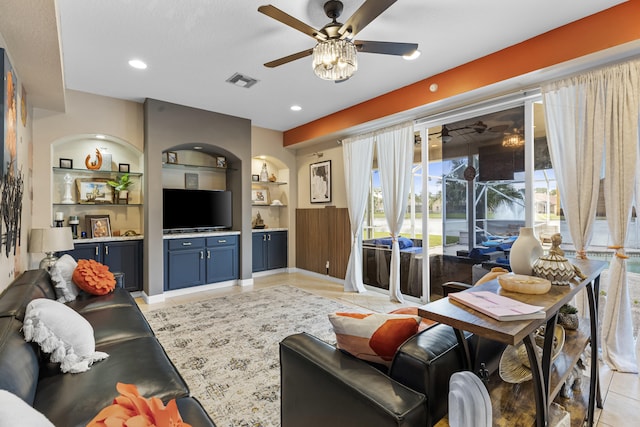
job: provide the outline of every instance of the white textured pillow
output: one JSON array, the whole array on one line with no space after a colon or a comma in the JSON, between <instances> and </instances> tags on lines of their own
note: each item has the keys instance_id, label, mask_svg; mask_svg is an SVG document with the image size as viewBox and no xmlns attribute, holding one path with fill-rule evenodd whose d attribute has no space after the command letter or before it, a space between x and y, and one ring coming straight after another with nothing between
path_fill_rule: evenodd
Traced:
<instances>
[{"instance_id":1,"label":"white textured pillow","mask_svg":"<svg viewBox=\"0 0 640 427\"><path fill-rule=\"evenodd\" d=\"M73 273L77 266L77 263L74 258L67 254L65 254L57 260L50 270L51 278L55 286L56 297L59 302L65 302L74 301L79 293L79 289L72 280Z\"/></svg>"},{"instance_id":2,"label":"white textured pillow","mask_svg":"<svg viewBox=\"0 0 640 427\"><path fill-rule=\"evenodd\" d=\"M95 351L95 342L93 329L89 322L71 308L61 303L43 298L32 300L27 307L23 327L23 331L26 341L33 341L39 344L42 350L47 353L51 353L50 360L55 363L61 363L61 371L75 373L87 371L93 363L105 359L109 354Z\"/></svg>"},{"instance_id":3,"label":"white textured pillow","mask_svg":"<svg viewBox=\"0 0 640 427\"><path fill-rule=\"evenodd\" d=\"M29 405L19 397L5 390L0 390L0 426L22 426L45 427L56 427L45 416Z\"/></svg>"}]
</instances>

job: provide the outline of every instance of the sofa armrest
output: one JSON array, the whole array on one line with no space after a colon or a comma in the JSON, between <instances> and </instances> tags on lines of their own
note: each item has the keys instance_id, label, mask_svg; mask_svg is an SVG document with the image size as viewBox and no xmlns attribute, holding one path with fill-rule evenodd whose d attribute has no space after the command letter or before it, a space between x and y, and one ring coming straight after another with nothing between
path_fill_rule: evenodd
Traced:
<instances>
[{"instance_id":1,"label":"sofa armrest","mask_svg":"<svg viewBox=\"0 0 640 427\"><path fill-rule=\"evenodd\" d=\"M460 282L450 281L451 282L446 282L441 285L443 289L443 294L445 297L450 293L458 292L461 291L472 288L472 286L468 284Z\"/></svg>"},{"instance_id":2,"label":"sofa armrest","mask_svg":"<svg viewBox=\"0 0 640 427\"><path fill-rule=\"evenodd\" d=\"M426 426L426 409L425 396L406 387L365 362L341 351L330 345L308 334L302 333L289 336L280 343L281 383L281 427L321 427L335 425L355 427L386 426Z\"/></svg>"}]
</instances>

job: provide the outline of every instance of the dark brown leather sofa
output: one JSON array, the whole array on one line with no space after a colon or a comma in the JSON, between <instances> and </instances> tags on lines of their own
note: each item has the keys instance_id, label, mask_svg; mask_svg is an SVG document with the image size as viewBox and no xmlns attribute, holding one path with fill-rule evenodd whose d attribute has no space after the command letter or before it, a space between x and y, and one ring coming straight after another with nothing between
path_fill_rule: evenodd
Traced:
<instances>
[{"instance_id":1,"label":"dark brown leather sofa","mask_svg":"<svg viewBox=\"0 0 640 427\"><path fill-rule=\"evenodd\" d=\"M166 402L175 398L183 420L193 426L215 426L198 401L190 396L188 387L158 341L135 302L128 292L120 288L105 296L94 296L81 293L77 300L66 304L84 316L93 327L97 350L108 353L109 357L93 365L90 370L82 373L61 373L59 367L48 362L48 355L41 353L37 344L25 342L21 329L26 307L31 300L37 298L55 299L55 292L48 273L44 270L32 270L24 273L5 289L0 298L0 389L12 392L43 414L57 427L84 426L103 408L110 405L118 394L116 387L117 382L129 383L137 386L141 395L147 397L155 396Z\"/></svg>"}]
</instances>

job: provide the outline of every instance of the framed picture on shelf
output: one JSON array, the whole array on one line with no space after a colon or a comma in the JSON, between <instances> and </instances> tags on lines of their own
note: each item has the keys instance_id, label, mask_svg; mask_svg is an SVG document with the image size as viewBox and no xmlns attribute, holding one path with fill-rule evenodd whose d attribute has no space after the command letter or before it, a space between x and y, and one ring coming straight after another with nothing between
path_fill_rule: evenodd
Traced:
<instances>
[{"instance_id":1,"label":"framed picture on shelf","mask_svg":"<svg viewBox=\"0 0 640 427\"><path fill-rule=\"evenodd\" d=\"M256 174L252 174L251 176L252 180L252 182L259 182L260 178L260 176Z\"/></svg>"},{"instance_id":2,"label":"framed picture on shelf","mask_svg":"<svg viewBox=\"0 0 640 427\"><path fill-rule=\"evenodd\" d=\"M326 203L331 202L331 160L310 164L310 203Z\"/></svg>"},{"instance_id":3,"label":"framed picture on shelf","mask_svg":"<svg viewBox=\"0 0 640 427\"><path fill-rule=\"evenodd\" d=\"M111 237L110 216L102 214L104 215L85 215L85 222L87 234L90 238Z\"/></svg>"},{"instance_id":4,"label":"framed picture on shelf","mask_svg":"<svg viewBox=\"0 0 640 427\"><path fill-rule=\"evenodd\" d=\"M178 159L177 152L175 152L169 151L165 153L165 162L169 164L176 164L178 163Z\"/></svg>"},{"instance_id":5,"label":"framed picture on shelf","mask_svg":"<svg viewBox=\"0 0 640 427\"><path fill-rule=\"evenodd\" d=\"M218 156L216 159L216 164L218 168L226 168L226 158L221 156Z\"/></svg>"},{"instance_id":6,"label":"framed picture on shelf","mask_svg":"<svg viewBox=\"0 0 640 427\"><path fill-rule=\"evenodd\" d=\"M59 168L66 169L72 169L73 167L73 159L61 158L59 160Z\"/></svg>"},{"instance_id":7,"label":"framed picture on shelf","mask_svg":"<svg viewBox=\"0 0 640 427\"><path fill-rule=\"evenodd\" d=\"M108 179L76 179L77 195L78 202L82 204L108 204L113 203L114 197L113 187L112 187L107 183Z\"/></svg>"},{"instance_id":8,"label":"framed picture on shelf","mask_svg":"<svg viewBox=\"0 0 640 427\"><path fill-rule=\"evenodd\" d=\"M267 205L269 204L268 199L268 190L266 189L258 189L256 190L252 190L252 204L255 205Z\"/></svg>"},{"instance_id":9,"label":"framed picture on shelf","mask_svg":"<svg viewBox=\"0 0 640 427\"><path fill-rule=\"evenodd\" d=\"M118 172L123 173L129 173L130 171L130 165L125 163L119 163L118 166Z\"/></svg>"}]
</instances>

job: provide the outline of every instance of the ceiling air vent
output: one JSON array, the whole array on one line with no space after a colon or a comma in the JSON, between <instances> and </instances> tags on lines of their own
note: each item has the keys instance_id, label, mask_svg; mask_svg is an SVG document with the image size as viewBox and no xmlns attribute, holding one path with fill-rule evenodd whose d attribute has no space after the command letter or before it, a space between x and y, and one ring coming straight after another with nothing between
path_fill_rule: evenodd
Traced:
<instances>
[{"instance_id":1,"label":"ceiling air vent","mask_svg":"<svg viewBox=\"0 0 640 427\"><path fill-rule=\"evenodd\" d=\"M225 81L240 87L249 88L259 81L255 79L241 74L236 72L229 78Z\"/></svg>"}]
</instances>

